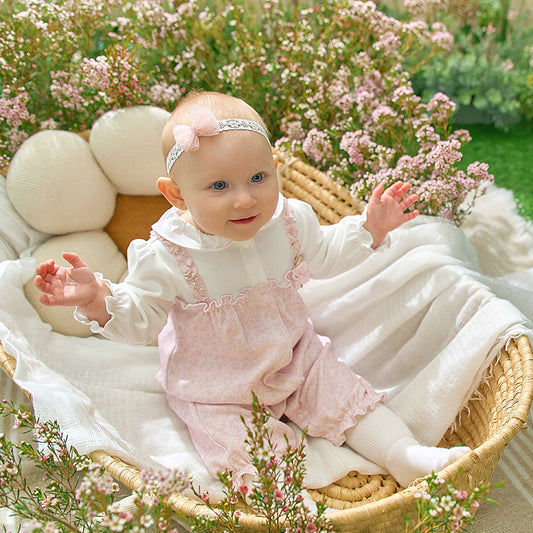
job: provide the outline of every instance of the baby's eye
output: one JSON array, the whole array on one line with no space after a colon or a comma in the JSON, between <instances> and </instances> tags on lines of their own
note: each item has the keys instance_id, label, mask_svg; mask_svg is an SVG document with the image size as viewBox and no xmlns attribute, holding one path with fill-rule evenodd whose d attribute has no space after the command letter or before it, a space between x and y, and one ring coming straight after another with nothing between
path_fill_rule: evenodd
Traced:
<instances>
[{"instance_id":1,"label":"baby's eye","mask_svg":"<svg viewBox=\"0 0 533 533\"><path fill-rule=\"evenodd\" d=\"M251 181L257 183L261 182L264 178L264 174L262 173L257 173L252 176Z\"/></svg>"},{"instance_id":2,"label":"baby's eye","mask_svg":"<svg viewBox=\"0 0 533 533\"><path fill-rule=\"evenodd\" d=\"M215 190L223 190L228 187L228 184L224 181L216 181L210 186Z\"/></svg>"}]
</instances>

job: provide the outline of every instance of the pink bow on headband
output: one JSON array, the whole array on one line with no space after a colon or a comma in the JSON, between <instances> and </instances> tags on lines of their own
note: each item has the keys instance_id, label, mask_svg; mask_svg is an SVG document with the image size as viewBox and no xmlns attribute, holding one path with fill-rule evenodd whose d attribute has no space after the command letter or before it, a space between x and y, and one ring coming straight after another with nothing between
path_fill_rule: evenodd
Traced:
<instances>
[{"instance_id":1,"label":"pink bow on headband","mask_svg":"<svg viewBox=\"0 0 533 533\"><path fill-rule=\"evenodd\" d=\"M219 122L211 111L206 107L198 105L191 105L190 112L192 120L191 126L181 125L174 126L173 133L176 143L185 151L194 151L199 149L199 136L211 136L219 134Z\"/></svg>"}]
</instances>

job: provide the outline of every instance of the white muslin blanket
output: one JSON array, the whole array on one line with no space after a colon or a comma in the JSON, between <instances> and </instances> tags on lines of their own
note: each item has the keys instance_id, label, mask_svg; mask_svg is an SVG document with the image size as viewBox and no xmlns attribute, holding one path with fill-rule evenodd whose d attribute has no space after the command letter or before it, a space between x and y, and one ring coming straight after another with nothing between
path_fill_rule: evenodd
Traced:
<instances>
[{"instance_id":1,"label":"white muslin blanket","mask_svg":"<svg viewBox=\"0 0 533 533\"><path fill-rule=\"evenodd\" d=\"M312 281L301 290L319 333L330 336L335 352L379 390L387 392L387 404L402 417L423 443L436 445L484 376L492 360L511 337L526 333L533 341L533 227L518 216L509 192L492 187L461 230L444 220L422 216L392 232L390 250L374 256L345 274L328 280ZM202 488L209 488L214 496L220 495L220 484L210 476L192 446L186 429L168 407L164 395L154 378L158 365L157 347L120 344L99 337L77 338L54 333L39 317L24 295L23 284L34 275L34 260L25 257L14 259L9 255L0 264L0 339L6 351L17 359L15 381L32 395L37 417L57 420L71 443L83 454L100 448L139 467L175 467L191 473ZM378 474L382 470L345 447L337 448L322 439L307 438L307 486L311 488L327 485L352 470ZM3 237L21 231L22 222L15 213L2 212ZM25 244L30 248L41 236L26 232ZM7 242L5 249L18 248Z\"/></svg>"}]
</instances>

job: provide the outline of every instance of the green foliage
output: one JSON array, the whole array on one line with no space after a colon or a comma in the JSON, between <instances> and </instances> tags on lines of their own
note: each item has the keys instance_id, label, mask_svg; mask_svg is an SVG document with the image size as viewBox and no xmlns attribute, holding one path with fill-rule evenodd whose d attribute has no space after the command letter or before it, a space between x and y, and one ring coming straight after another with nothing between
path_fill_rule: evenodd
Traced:
<instances>
[{"instance_id":1,"label":"green foliage","mask_svg":"<svg viewBox=\"0 0 533 533\"><path fill-rule=\"evenodd\" d=\"M436 55L413 76L413 85L417 93L428 100L435 91L442 91L462 107L470 107L480 112L483 120L487 120L498 128L506 130L509 124L524 118L533 119L533 79L531 72L533 61L533 29L523 25L523 15L509 9L509 3L503 0L479 0L475 11L467 16L461 11L454 13L451 9L446 13L439 12L435 17L445 19L449 27L454 30L455 40L451 50Z\"/></svg>"},{"instance_id":2,"label":"green foliage","mask_svg":"<svg viewBox=\"0 0 533 533\"><path fill-rule=\"evenodd\" d=\"M416 88L419 83L424 86L422 96L426 98L437 90L443 91L459 104L465 107L471 106L475 109L483 112L483 116L499 127L505 128L510 120L517 120L520 116L521 107L514 74L509 73L502 62L482 55L478 49L474 47L464 52L457 52L451 55L434 60L430 68L424 68L414 83Z\"/></svg>"}]
</instances>

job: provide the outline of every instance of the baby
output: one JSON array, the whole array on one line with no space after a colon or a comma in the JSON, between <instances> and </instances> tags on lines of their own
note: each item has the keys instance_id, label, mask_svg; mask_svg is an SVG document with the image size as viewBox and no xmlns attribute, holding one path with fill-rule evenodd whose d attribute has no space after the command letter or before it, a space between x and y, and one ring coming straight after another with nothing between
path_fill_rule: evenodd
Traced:
<instances>
[{"instance_id":1,"label":"baby","mask_svg":"<svg viewBox=\"0 0 533 533\"><path fill-rule=\"evenodd\" d=\"M348 216L335 225L322 227L308 204L281 197L276 167L265 125L256 111L239 98L212 92L189 93L171 115L161 137L168 175L158 179L157 186L172 206L153 226L150 240L133 240L128 250L129 274L122 283L114 284L93 273L76 253L62 254L71 267L60 267L51 260L38 266L35 284L42 292L39 300L45 305L76 305L75 317L108 338L131 343L149 343L158 338L160 366L157 376L172 409L186 424L198 453L212 473L231 468L236 485L249 482L254 474L245 447L246 430L240 417L249 422L253 391L272 415L269 427L278 450L285 450L285 434L293 446L298 442L287 420L307 430L309 435L326 438L339 447L343 443L389 471L402 486L445 467L469 450L465 447L446 449L421 445L401 419L382 403L383 397L332 353L328 339L316 334L298 290L310 277L323 278L337 275L385 247L388 233L418 214L408 210L417 198L408 194L409 185L399 182L385 190L382 184L376 188L363 216Z\"/></svg>"}]
</instances>

